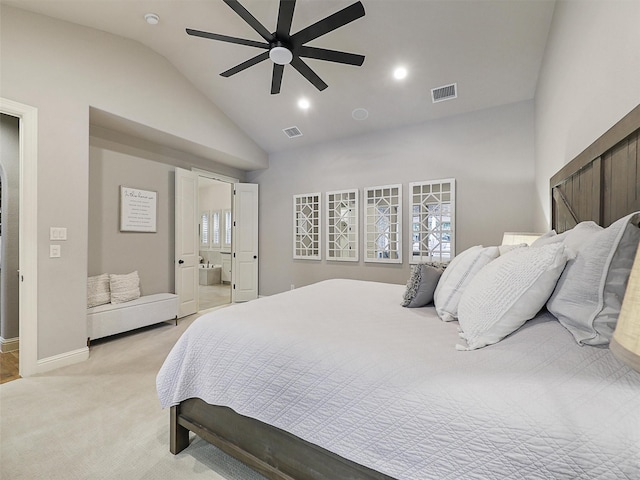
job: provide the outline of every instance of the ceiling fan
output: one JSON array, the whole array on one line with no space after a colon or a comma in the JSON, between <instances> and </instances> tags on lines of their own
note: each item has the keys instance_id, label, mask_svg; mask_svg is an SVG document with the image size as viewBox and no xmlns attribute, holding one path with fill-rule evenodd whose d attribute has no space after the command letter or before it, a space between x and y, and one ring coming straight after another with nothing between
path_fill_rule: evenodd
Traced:
<instances>
[{"instance_id":1,"label":"ceiling fan","mask_svg":"<svg viewBox=\"0 0 640 480\"><path fill-rule=\"evenodd\" d=\"M229 77L270 58L274 62L271 87L271 94L278 94L281 88L284 66L290 64L320 91L324 90L328 85L303 61L301 57L359 66L363 64L365 57L361 55L309 46L304 44L341 27L365 15L364 7L359 1L291 35L290 31L295 7L295 0L280 0L276 31L271 33L247 10L236 0L222 0L230 7L266 41L261 42L186 28L187 34L194 36L265 49L266 51L220 74L224 77Z\"/></svg>"}]
</instances>

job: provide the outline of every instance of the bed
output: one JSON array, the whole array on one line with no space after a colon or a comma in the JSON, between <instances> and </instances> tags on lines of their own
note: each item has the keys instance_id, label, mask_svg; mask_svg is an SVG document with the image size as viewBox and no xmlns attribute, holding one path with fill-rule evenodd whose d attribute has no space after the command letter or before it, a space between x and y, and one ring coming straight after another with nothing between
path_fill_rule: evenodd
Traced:
<instances>
[{"instance_id":1,"label":"bed","mask_svg":"<svg viewBox=\"0 0 640 480\"><path fill-rule=\"evenodd\" d=\"M511 335L493 345L466 353L455 349L460 341L457 322L442 322L433 307L403 308L399 306L406 286L336 279L213 312L196 320L174 347L158 376L158 393L163 407L170 407L170 449L175 455L188 446L190 430L271 479L333 479L588 478L640 478L640 375L616 359L605 346L581 346L558 320L544 309ZM638 152L639 106L551 180L553 225L560 234L587 219L606 226L640 208Z\"/></svg>"}]
</instances>

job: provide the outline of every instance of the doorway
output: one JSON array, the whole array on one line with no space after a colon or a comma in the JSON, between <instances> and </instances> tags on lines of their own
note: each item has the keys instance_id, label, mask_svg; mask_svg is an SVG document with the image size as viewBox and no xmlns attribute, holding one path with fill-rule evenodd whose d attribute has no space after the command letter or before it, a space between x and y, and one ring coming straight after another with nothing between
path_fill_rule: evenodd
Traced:
<instances>
[{"instance_id":1,"label":"doorway","mask_svg":"<svg viewBox=\"0 0 640 480\"><path fill-rule=\"evenodd\" d=\"M37 242L32 240L37 238L37 154L38 125L36 108L0 97L0 112L19 119L19 154L18 163L21 174L17 186L19 190L19 208L18 244L19 270L15 273L19 283L19 373L23 378L39 372L37 353L37 301L38 297L37 266Z\"/></svg>"},{"instance_id":2,"label":"doorway","mask_svg":"<svg viewBox=\"0 0 640 480\"><path fill-rule=\"evenodd\" d=\"M203 311L231 303L231 295L232 263L231 259L232 239L232 184L224 181L199 175L198 179L199 231L199 262L198 277L199 311Z\"/></svg>"},{"instance_id":3,"label":"doorway","mask_svg":"<svg viewBox=\"0 0 640 480\"><path fill-rule=\"evenodd\" d=\"M15 273L19 268L19 213L20 191L20 118L0 113L0 348L1 356L0 383L19 378L19 279Z\"/></svg>"}]
</instances>

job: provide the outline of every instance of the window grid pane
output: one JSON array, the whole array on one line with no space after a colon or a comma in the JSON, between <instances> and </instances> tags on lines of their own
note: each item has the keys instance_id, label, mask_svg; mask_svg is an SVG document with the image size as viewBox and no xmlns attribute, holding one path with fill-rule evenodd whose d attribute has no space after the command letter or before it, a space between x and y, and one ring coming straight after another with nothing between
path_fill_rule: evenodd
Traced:
<instances>
[{"instance_id":1,"label":"window grid pane","mask_svg":"<svg viewBox=\"0 0 640 480\"><path fill-rule=\"evenodd\" d=\"M365 189L365 262L402 263L402 244L401 240L402 222L401 206L402 202L402 188L400 184L380 187L373 187Z\"/></svg>"},{"instance_id":2,"label":"window grid pane","mask_svg":"<svg viewBox=\"0 0 640 480\"><path fill-rule=\"evenodd\" d=\"M321 259L320 244L320 193L310 194L294 195L294 226L293 259L310 259L317 260Z\"/></svg>"},{"instance_id":3,"label":"window grid pane","mask_svg":"<svg viewBox=\"0 0 640 480\"><path fill-rule=\"evenodd\" d=\"M327 192L326 202L327 214L327 259L339 261L358 261L358 190L348 190L344 191Z\"/></svg>"},{"instance_id":4,"label":"window grid pane","mask_svg":"<svg viewBox=\"0 0 640 480\"><path fill-rule=\"evenodd\" d=\"M427 182L411 183L410 187L411 191L412 247L411 263L417 263L426 261L441 262L448 262L453 258L455 250L454 243L455 183L455 179L447 179Z\"/></svg>"}]
</instances>

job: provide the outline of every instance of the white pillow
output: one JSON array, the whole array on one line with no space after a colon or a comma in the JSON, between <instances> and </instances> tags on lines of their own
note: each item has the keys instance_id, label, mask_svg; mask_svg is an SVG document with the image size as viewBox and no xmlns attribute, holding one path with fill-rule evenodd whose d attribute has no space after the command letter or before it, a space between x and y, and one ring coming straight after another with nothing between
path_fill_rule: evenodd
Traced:
<instances>
[{"instance_id":1,"label":"white pillow","mask_svg":"<svg viewBox=\"0 0 640 480\"><path fill-rule=\"evenodd\" d=\"M536 248L547 244L554 243L562 241L563 237L558 236L555 230L550 230L532 242L530 246Z\"/></svg>"},{"instance_id":2,"label":"white pillow","mask_svg":"<svg viewBox=\"0 0 640 480\"><path fill-rule=\"evenodd\" d=\"M135 271L131 273L122 275L112 274L110 276L111 304L122 303L136 299L140 297L139 279L138 272Z\"/></svg>"},{"instance_id":3,"label":"white pillow","mask_svg":"<svg viewBox=\"0 0 640 480\"><path fill-rule=\"evenodd\" d=\"M536 248L522 248L511 251L508 255L502 256L485 266L473 279L464 291L459 304L458 318L462 332L461 337L466 340L468 347L457 346L458 349L472 350L496 343L519 328L540 311L553 291L557 281L563 270L568 259L569 251L561 242Z\"/></svg>"},{"instance_id":4,"label":"white pillow","mask_svg":"<svg viewBox=\"0 0 640 480\"><path fill-rule=\"evenodd\" d=\"M434 292L434 304L439 317L444 321L452 321L457 319L458 313L458 304L464 289L479 270L500 255L498 247L492 247L474 246L457 255L450 263L443 273Z\"/></svg>"},{"instance_id":5,"label":"white pillow","mask_svg":"<svg viewBox=\"0 0 640 480\"><path fill-rule=\"evenodd\" d=\"M88 277L87 288L87 308L91 308L100 305L110 303L111 299L110 288L110 275L105 273L100 275Z\"/></svg>"},{"instance_id":6,"label":"white pillow","mask_svg":"<svg viewBox=\"0 0 640 480\"><path fill-rule=\"evenodd\" d=\"M576 258L569 262L547 304L548 310L571 332L578 343L592 345L605 345L609 343L616 325L632 264L640 239L640 211L618 220L605 229L578 225L573 230L579 229L578 233L569 233L564 243L578 245ZM584 233L588 228L589 234Z\"/></svg>"}]
</instances>

